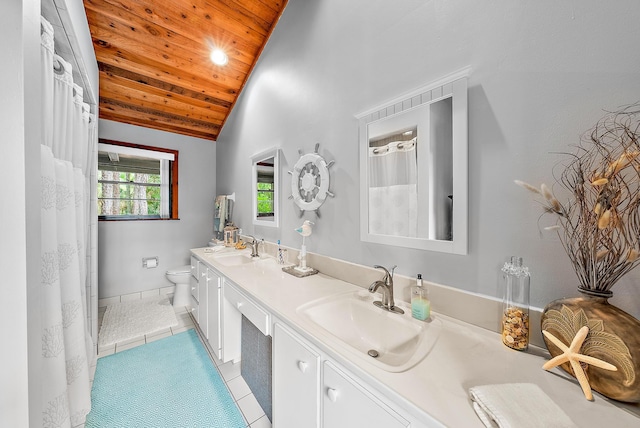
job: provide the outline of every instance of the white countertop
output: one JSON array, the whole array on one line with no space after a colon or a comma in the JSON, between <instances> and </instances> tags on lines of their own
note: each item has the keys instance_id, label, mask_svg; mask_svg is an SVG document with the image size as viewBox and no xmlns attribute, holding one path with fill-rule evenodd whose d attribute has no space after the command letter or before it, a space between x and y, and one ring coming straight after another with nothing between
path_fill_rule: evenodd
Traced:
<instances>
[{"instance_id":1,"label":"white countertop","mask_svg":"<svg viewBox=\"0 0 640 428\"><path fill-rule=\"evenodd\" d=\"M297 278L282 271L272 258L258 259L254 262L237 266L224 266L217 259L221 254L206 252L203 248L191 250L193 254L218 270L268 310L348 368L392 398L397 397L406 402L403 408L420 420L425 420L423 411L446 426L457 427L483 427L473 409L467 392L470 387L488 384L515 383L535 383L552 399L556 402L579 427L639 427L638 405L614 404L595 392L593 403L586 400L576 380L557 368L548 373L541 368L545 360L543 350L533 347L527 353L511 350L503 345L499 334L433 312L431 316L441 322L441 330L435 346L423 360L405 372L390 373L355 355L334 338L299 315L295 310L300 306L316 299L363 288L319 273L305 278Z\"/></svg>"}]
</instances>

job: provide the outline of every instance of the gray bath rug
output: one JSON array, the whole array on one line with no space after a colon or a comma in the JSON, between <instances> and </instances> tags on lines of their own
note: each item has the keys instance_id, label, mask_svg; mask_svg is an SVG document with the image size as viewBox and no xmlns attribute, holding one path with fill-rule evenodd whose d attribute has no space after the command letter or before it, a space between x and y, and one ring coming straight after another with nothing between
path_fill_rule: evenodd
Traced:
<instances>
[{"instance_id":1,"label":"gray bath rug","mask_svg":"<svg viewBox=\"0 0 640 428\"><path fill-rule=\"evenodd\" d=\"M179 325L173 307L166 296L121 302L107 306L98 337L99 347L109 346L116 343L140 337L167 329Z\"/></svg>"}]
</instances>

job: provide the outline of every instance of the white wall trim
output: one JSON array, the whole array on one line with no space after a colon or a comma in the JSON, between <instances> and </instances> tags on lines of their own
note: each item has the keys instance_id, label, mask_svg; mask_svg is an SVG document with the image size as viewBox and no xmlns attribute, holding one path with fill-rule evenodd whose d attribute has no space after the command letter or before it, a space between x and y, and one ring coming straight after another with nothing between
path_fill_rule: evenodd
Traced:
<instances>
[{"instance_id":1,"label":"white wall trim","mask_svg":"<svg viewBox=\"0 0 640 428\"><path fill-rule=\"evenodd\" d=\"M450 84L456 80L469 77L472 70L471 66L467 66L446 75L432 82L426 84L386 101L355 115L356 119L361 119L367 116L394 105L400 103L437 88L441 87L446 84Z\"/></svg>"}]
</instances>

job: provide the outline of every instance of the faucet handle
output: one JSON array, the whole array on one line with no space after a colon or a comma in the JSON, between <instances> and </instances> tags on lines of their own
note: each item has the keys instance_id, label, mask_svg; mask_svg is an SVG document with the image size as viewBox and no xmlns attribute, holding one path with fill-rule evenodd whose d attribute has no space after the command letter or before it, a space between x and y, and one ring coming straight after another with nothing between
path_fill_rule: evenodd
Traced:
<instances>
[{"instance_id":1,"label":"faucet handle","mask_svg":"<svg viewBox=\"0 0 640 428\"><path fill-rule=\"evenodd\" d=\"M376 269L380 269L384 270L385 274L385 278L392 278L394 272L397 267L397 265L394 265L391 269L391 271L384 267L385 266L377 265L372 266Z\"/></svg>"},{"instance_id":2,"label":"faucet handle","mask_svg":"<svg viewBox=\"0 0 640 428\"><path fill-rule=\"evenodd\" d=\"M386 275L389 275L389 273L387 269L383 266L379 265L374 265L373 267L376 269L380 269L384 270Z\"/></svg>"}]
</instances>

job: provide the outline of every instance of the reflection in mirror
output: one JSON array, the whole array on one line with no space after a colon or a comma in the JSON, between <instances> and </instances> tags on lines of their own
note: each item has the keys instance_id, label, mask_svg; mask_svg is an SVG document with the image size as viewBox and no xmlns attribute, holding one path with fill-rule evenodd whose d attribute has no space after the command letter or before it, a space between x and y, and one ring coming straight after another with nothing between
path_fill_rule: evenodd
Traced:
<instances>
[{"instance_id":1,"label":"reflection in mirror","mask_svg":"<svg viewBox=\"0 0 640 428\"><path fill-rule=\"evenodd\" d=\"M418 207L417 148L417 127L409 130L398 130L390 136L372 137L370 131L369 145L369 232L375 234L411 237L426 236L424 230L418 230Z\"/></svg>"},{"instance_id":2,"label":"reflection in mirror","mask_svg":"<svg viewBox=\"0 0 640 428\"><path fill-rule=\"evenodd\" d=\"M361 237L363 241L460 254L467 254L467 90L465 75L454 76L430 86L422 88L401 100L397 100L360 115L361 189ZM453 204L455 194L456 209Z\"/></svg>"},{"instance_id":3,"label":"reflection in mirror","mask_svg":"<svg viewBox=\"0 0 640 428\"><path fill-rule=\"evenodd\" d=\"M428 158L432 172L428 193L429 197L429 205L428 218L433 219L430 222L429 239L452 241L453 237L452 220L453 185L453 121L452 98L448 97L439 101L429 104L431 124L429 128L430 134L429 139L431 152Z\"/></svg>"},{"instance_id":4,"label":"reflection in mirror","mask_svg":"<svg viewBox=\"0 0 640 428\"><path fill-rule=\"evenodd\" d=\"M220 240L224 240L224 228L232 221L233 207L235 200L235 193L228 195L218 195L215 200L214 217L214 239Z\"/></svg>"},{"instance_id":5,"label":"reflection in mirror","mask_svg":"<svg viewBox=\"0 0 640 428\"><path fill-rule=\"evenodd\" d=\"M401 115L375 121L368 125L369 151L369 233L383 235L440 240L452 240L452 218L451 201L453 189L452 152L452 109L451 96L419 107Z\"/></svg>"},{"instance_id":6,"label":"reflection in mirror","mask_svg":"<svg viewBox=\"0 0 640 428\"><path fill-rule=\"evenodd\" d=\"M279 149L271 149L253 156L252 159L252 174L253 224L258 225L274 227L279 227Z\"/></svg>"}]
</instances>

